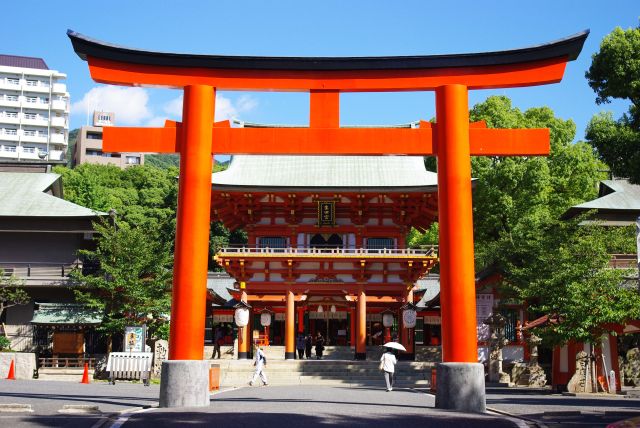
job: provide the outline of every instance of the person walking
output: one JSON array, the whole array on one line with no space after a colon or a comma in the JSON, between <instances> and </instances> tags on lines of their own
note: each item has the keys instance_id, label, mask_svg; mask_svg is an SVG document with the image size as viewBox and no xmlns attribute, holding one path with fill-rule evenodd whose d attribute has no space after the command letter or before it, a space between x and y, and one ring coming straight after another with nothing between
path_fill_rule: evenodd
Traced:
<instances>
[{"instance_id":1,"label":"person walking","mask_svg":"<svg viewBox=\"0 0 640 428\"><path fill-rule=\"evenodd\" d=\"M296 347L299 359L303 359L304 358L305 346L305 339L303 334L299 333L296 339Z\"/></svg>"},{"instance_id":2,"label":"person walking","mask_svg":"<svg viewBox=\"0 0 640 428\"><path fill-rule=\"evenodd\" d=\"M311 335L309 333L305 339L305 353L306 359L311 359L311 355L313 344L313 339Z\"/></svg>"},{"instance_id":3,"label":"person walking","mask_svg":"<svg viewBox=\"0 0 640 428\"><path fill-rule=\"evenodd\" d=\"M262 381L264 386L268 385L267 377L264 368L267 362L265 355L263 351L259 345L256 345L255 352L255 360L254 362L255 370L254 374L249 384L251 387L259 376Z\"/></svg>"},{"instance_id":4,"label":"person walking","mask_svg":"<svg viewBox=\"0 0 640 428\"><path fill-rule=\"evenodd\" d=\"M395 355L390 348L385 348L386 350L382 355L380 361L380 369L384 371L385 380L387 388L387 392L392 391L393 387L395 367L397 360Z\"/></svg>"},{"instance_id":5,"label":"person walking","mask_svg":"<svg viewBox=\"0 0 640 428\"><path fill-rule=\"evenodd\" d=\"M221 346L224 342L224 331L222 326L220 326L216 328L214 338L214 347L213 354L211 358L215 359L217 353L217 358L220 359L221 357Z\"/></svg>"},{"instance_id":6,"label":"person walking","mask_svg":"<svg viewBox=\"0 0 640 428\"><path fill-rule=\"evenodd\" d=\"M321 333L322 332L318 332L317 337L316 335L315 346L316 356L319 361L322 357L323 355L324 345L325 341Z\"/></svg>"}]
</instances>

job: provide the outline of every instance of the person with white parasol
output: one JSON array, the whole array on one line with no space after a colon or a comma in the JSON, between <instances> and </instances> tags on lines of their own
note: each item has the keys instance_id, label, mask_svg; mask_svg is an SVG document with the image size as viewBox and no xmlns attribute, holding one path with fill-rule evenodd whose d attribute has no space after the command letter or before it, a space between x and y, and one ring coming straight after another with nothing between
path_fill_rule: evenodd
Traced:
<instances>
[{"instance_id":1,"label":"person with white parasol","mask_svg":"<svg viewBox=\"0 0 640 428\"><path fill-rule=\"evenodd\" d=\"M392 391L393 387L395 367L397 360L395 355L392 350L393 349L404 351L407 349L402 345L398 343L394 342L388 342L383 345L386 351L382 355L380 361L380 369L384 371L385 380L387 388L387 392Z\"/></svg>"}]
</instances>

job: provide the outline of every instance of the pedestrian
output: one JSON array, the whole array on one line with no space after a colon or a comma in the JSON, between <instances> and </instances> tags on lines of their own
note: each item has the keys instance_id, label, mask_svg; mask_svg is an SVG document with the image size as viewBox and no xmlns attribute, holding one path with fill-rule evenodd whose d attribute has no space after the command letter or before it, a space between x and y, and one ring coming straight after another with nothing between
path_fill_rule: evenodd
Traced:
<instances>
[{"instance_id":1,"label":"pedestrian","mask_svg":"<svg viewBox=\"0 0 640 428\"><path fill-rule=\"evenodd\" d=\"M296 347L299 359L303 359L304 358L305 346L305 339L303 334L299 333L296 339Z\"/></svg>"},{"instance_id":2,"label":"pedestrian","mask_svg":"<svg viewBox=\"0 0 640 428\"><path fill-rule=\"evenodd\" d=\"M311 353L313 345L313 339L311 335L312 334L308 334L305 340L305 355L307 359L311 359Z\"/></svg>"},{"instance_id":3,"label":"pedestrian","mask_svg":"<svg viewBox=\"0 0 640 428\"><path fill-rule=\"evenodd\" d=\"M392 391L393 387L395 367L397 361L396 357L390 348L385 348L385 351L382 355L380 361L380 368L384 373L387 388L387 392Z\"/></svg>"},{"instance_id":4,"label":"pedestrian","mask_svg":"<svg viewBox=\"0 0 640 428\"><path fill-rule=\"evenodd\" d=\"M220 326L216 328L214 336L214 347L213 354L211 358L215 359L217 353L217 358L220 359L221 357L221 347L224 342L224 330L222 326Z\"/></svg>"},{"instance_id":5,"label":"pedestrian","mask_svg":"<svg viewBox=\"0 0 640 428\"><path fill-rule=\"evenodd\" d=\"M321 359L323 354L324 346L325 341L321 333L322 332L318 332L317 337L316 335L315 346L316 356L319 361Z\"/></svg>"},{"instance_id":6,"label":"pedestrian","mask_svg":"<svg viewBox=\"0 0 640 428\"><path fill-rule=\"evenodd\" d=\"M256 345L255 350L255 360L254 362L255 370L254 374L249 384L252 387L258 376L259 376L262 381L264 386L267 386L268 384L267 378L264 369L267 363L265 355L263 351L259 345Z\"/></svg>"}]
</instances>

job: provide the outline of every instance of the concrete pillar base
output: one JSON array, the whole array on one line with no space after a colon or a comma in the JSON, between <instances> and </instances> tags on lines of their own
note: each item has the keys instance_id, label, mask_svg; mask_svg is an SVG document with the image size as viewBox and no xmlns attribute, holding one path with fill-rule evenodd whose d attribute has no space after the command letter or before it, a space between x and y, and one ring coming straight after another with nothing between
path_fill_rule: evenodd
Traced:
<instances>
[{"instance_id":1,"label":"concrete pillar base","mask_svg":"<svg viewBox=\"0 0 640 428\"><path fill-rule=\"evenodd\" d=\"M285 360L291 360L295 359L296 354L294 353L296 352L285 352Z\"/></svg>"},{"instance_id":2,"label":"concrete pillar base","mask_svg":"<svg viewBox=\"0 0 640 428\"><path fill-rule=\"evenodd\" d=\"M366 360L366 353L367 352L363 353L356 352L355 355L355 360Z\"/></svg>"},{"instance_id":3,"label":"concrete pillar base","mask_svg":"<svg viewBox=\"0 0 640 428\"><path fill-rule=\"evenodd\" d=\"M447 362L438 364L436 376L436 408L456 410L460 411L482 413L486 412L485 382L484 379L484 366L480 363L460 363Z\"/></svg>"},{"instance_id":4,"label":"concrete pillar base","mask_svg":"<svg viewBox=\"0 0 640 428\"><path fill-rule=\"evenodd\" d=\"M209 361L193 360L167 360L162 362L162 366L159 407L205 407L210 405L209 384L209 369L210 365Z\"/></svg>"},{"instance_id":5,"label":"concrete pillar base","mask_svg":"<svg viewBox=\"0 0 640 428\"><path fill-rule=\"evenodd\" d=\"M239 361L241 359L248 359L248 352L238 352L238 357Z\"/></svg>"}]
</instances>

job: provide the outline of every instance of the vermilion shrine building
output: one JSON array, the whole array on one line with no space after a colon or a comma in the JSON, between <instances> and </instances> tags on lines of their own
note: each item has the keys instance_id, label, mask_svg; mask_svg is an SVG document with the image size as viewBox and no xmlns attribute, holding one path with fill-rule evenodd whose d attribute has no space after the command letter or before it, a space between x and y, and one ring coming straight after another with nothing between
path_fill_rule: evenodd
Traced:
<instances>
[{"instance_id":1,"label":"vermilion shrine building","mask_svg":"<svg viewBox=\"0 0 640 428\"><path fill-rule=\"evenodd\" d=\"M417 280L427 273L437 262L437 249L408 249L405 240L411 226L424 231L437 217L437 175L426 170L422 157L270 156L234 156L228 170L213 175L212 219L222 221L229 229L242 228L248 233L248 245L238 248L227 248L218 252L215 259L238 283L234 298L248 302L257 317L252 329L261 329L258 316L264 311L285 314L285 326L299 332L322 333L331 345L356 345L356 358L364 359L366 338L374 336L391 340L390 331L372 331L372 322L358 323L368 314L379 314L384 311L392 311L396 320L402 324L400 307L413 301L413 290ZM411 337L401 325L395 327L407 349L412 349ZM286 337L294 338L294 332L279 331L270 337L280 346ZM287 306L286 293L293 293L293 307ZM239 356L244 357L247 351L241 340ZM295 325L289 317L296 319Z\"/></svg>"}]
</instances>

